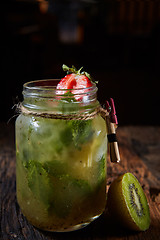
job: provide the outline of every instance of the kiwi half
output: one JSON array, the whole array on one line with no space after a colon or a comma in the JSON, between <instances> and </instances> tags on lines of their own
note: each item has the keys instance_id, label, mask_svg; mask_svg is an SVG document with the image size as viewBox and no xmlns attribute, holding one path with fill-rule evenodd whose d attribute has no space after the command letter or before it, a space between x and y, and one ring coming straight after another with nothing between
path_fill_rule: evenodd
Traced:
<instances>
[{"instance_id":1,"label":"kiwi half","mask_svg":"<svg viewBox=\"0 0 160 240\"><path fill-rule=\"evenodd\" d=\"M112 182L108 192L107 204L108 210L112 217L125 227L136 231L144 231L148 229L150 224L150 215L149 206L146 197L142 188L136 177L133 174L129 173L125 173Z\"/></svg>"}]
</instances>

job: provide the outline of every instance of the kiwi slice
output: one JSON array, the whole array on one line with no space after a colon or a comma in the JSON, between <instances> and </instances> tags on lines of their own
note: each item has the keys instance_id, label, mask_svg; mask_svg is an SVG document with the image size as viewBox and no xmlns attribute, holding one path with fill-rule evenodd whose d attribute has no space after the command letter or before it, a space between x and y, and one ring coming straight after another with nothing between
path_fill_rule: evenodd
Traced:
<instances>
[{"instance_id":1,"label":"kiwi slice","mask_svg":"<svg viewBox=\"0 0 160 240\"><path fill-rule=\"evenodd\" d=\"M129 173L125 173L117 178L117 179L113 181L109 189L108 194L107 204L108 210L112 217L115 219L125 227L126 227L132 230L140 231L144 231L148 229L150 224L150 215L149 206L146 197L142 188L136 177L133 174Z\"/></svg>"}]
</instances>

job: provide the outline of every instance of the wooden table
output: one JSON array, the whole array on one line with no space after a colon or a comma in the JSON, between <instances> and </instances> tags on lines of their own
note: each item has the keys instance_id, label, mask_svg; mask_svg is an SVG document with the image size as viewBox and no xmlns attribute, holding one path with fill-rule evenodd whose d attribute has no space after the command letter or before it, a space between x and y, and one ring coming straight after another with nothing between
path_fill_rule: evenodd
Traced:
<instances>
[{"instance_id":1,"label":"wooden table","mask_svg":"<svg viewBox=\"0 0 160 240\"><path fill-rule=\"evenodd\" d=\"M147 231L138 233L129 231L121 228L121 227L110 221L107 211L97 220L84 229L69 233L50 233L39 230L30 225L22 214L16 200L15 168L15 163L14 130L13 126L11 124L7 125L3 123L0 123L0 164L1 196L1 239L9 240L13 239L22 240L26 239L30 240L34 239L43 240L77 239L94 240L104 239L129 240L156 240L160 239L160 127L137 126L119 127L117 131L121 160L122 161L118 164L111 163L108 159L108 172L107 189L114 178L125 172L132 172L139 180L146 194L150 205L151 221L151 226Z\"/></svg>"}]
</instances>

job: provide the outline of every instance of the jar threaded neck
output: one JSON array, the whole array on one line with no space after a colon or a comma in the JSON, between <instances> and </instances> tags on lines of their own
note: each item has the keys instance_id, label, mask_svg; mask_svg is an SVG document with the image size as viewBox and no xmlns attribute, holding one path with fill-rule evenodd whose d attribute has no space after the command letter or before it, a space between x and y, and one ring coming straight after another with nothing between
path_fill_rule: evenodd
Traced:
<instances>
[{"instance_id":1,"label":"jar threaded neck","mask_svg":"<svg viewBox=\"0 0 160 240\"><path fill-rule=\"evenodd\" d=\"M84 112L82 113L93 111L96 109L99 104L97 100L97 90L98 90L95 84L94 83L91 87L78 89L59 89L57 90L56 86L60 80L56 79L48 79L44 80L37 80L23 84L23 94L24 100L22 104L25 108L39 112L53 112L61 114L71 114L79 112Z\"/></svg>"}]
</instances>

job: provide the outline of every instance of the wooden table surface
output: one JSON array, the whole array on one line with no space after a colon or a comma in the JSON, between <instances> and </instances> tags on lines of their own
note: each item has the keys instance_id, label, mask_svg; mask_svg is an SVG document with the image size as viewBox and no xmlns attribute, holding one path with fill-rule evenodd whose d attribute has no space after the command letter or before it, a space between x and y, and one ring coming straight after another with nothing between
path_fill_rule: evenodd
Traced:
<instances>
[{"instance_id":1,"label":"wooden table surface","mask_svg":"<svg viewBox=\"0 0 160 240\"><path fill-rule=\"evenodd\" d=\"M160 127L134 126L119 127L117 133L121 158L121 162L119 164L111 163L108 159L107 180L107 189L114 178L115 178L122 173L127 172L132 172L139 180L145 192L149 202L151 218L151 224L149 229L144 232L133 232L123 229L112 222L106 211L100 218L96 220L84 229L68 233L50 233L38 230L28 223L21 211L17 203L16 196L15 157L14 134L14 129L13 124L0 123L0 161L1 205L0 215L1 223L1 231L0 239L10 240L12 239L23 240L25 239L30 240L34 239L43 240L79 239L90 240L108 239L121 240L156 240L160 239Z\"/></svg>"}]
</instances>

